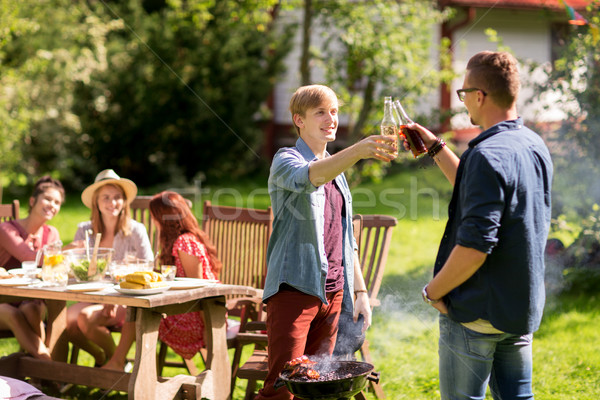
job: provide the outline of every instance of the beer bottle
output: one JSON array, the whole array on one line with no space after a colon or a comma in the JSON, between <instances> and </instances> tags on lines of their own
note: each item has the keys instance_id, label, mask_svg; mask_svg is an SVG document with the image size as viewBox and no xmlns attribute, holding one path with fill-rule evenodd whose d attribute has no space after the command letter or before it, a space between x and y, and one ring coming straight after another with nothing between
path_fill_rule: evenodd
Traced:
<instances>
[{"instance_id":1,"label":"beer bottle","mask_svg":"<svg viewBox=\"0 0 600 400\"><path fill-rule=\"evenodd\" d=\"M393 106L395 110L398 115L399 120L400 130L402 134L409 144L412 153L415 158L421 156L427 152L427 149L418 131L408 128L408 125L413 124L413 122L407 114L403 108L399 100L394 100Z\"/></svg>"},{"instance_id":2,"label":"beer bottle","mask_svg":"<svg viewBox=\"0 0 600 400\"><path fill-rule=\"evenodd\" d=\"M394 116L393 109L392 97L387 95L384 99L384 115L381 124L381 135L391 136L395 138L396 148L397 148L397 142L398 124ZM395 152L389 154L395 155L393 156L397 155L397 150Z\"/></svg>"}]
</instances>

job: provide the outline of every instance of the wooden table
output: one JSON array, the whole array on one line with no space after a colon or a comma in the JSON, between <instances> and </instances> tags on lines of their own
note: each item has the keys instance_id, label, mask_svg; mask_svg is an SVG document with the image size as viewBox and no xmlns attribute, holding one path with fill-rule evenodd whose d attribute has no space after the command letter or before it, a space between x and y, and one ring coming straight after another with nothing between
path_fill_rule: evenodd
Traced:
<instances>
[{"instance_id":1,"label":"wooden table","mask_svg":"<svg viewBox=\"0 0 600 400\"><path fill-rule=\"evenodd\" d=\"M261 295L261 290L245 286L216 284L211 286L182 290L170 290L160 294L137 296L120 294L111 287L98 292L73 292L62 288L0 287L0 302L11 302L23 298L45 299L48 307L47 340L51 352L66 328L66 302L71 301L123 305L128 306L129 314L136 320L136 347L134 368L131 374L123 372L70 364L63 362L38 360L20 353L0 358L0 374L18 378L31 377L109 389L128 391L130 399L173 399L182 388L196 393L196 397L220 400L226 400L230 395L231 368L227 350L225 296L242 295L255 297ZM197 376L181 375L170 378L158 378L156 368L156 347L158 340L158 328L163 315L179 314L203 309L205 322L205 341L207 349L206 369Z\"/></svg>"}]
</instances>

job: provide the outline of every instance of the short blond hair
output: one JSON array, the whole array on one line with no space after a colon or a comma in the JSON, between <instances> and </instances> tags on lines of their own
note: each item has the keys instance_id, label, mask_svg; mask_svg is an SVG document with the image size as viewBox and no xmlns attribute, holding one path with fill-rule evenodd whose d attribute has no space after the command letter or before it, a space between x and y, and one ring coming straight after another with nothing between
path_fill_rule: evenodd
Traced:
<instances>
[{"instance_id":1,"label":"short blond hair","mask_svg":"<svg viewBox=\"0 0 600 400\"><path fill-rule=\"evenodd\" d=\"M335 92L329 87L322 85L306 85L308 86L303 86L297 89L290 99L289 109L292 116L292 122L299 136L300 134L300 128L295 123L293 119L296 114L304 117L307 110L311 108L315 108L322 104L325 99L333 98L339 101L339 100Z\"/></svg>"}]
</instances>

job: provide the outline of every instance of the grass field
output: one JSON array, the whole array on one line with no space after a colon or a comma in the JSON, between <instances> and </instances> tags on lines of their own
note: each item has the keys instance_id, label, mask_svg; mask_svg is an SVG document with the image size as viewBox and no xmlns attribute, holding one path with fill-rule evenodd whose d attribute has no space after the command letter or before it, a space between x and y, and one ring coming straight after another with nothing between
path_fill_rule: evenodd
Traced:
<instances>
[{"instance_id":1,"label":"grass field","mask_svg":"<svg viewBox=\"0 0 600 400\"><path fill-rule=\"evenodd\" d=\"M445 224L447 203L452 189L437 168L429 164L414 170L396 172L379 184L362 184L353 190L355 212L366 214L386 214L398 217L399 223L393 232L392 245L380 294L382 305L375 310L373 324L368 333L373 359L388 399L438 399L437 344L438 332L436 311L422 302L420 295L421 288L431 277L433 263ZM534 338L534 391L537 399L600 399L600 296L558 296L550 291L543 323ZM194 195L196 214L200 217L202 200L209 199L215 203L248 207L265 208L269 203L266 184L264 180L227 187L203 187L202 198L197 195L197 188L189 191ZM77 222L89 219L89 212L75 196L65 206L53 224L58 227L65 242L73 237ZM69 398L94 399L120 399L126 397L122 394L76 388L69 392ZM0 355L8 354L18 349L14 340L2 340L0 344ZM242 399L245 382L238 381L233 399ZM92 364L91 358L84 353L79 357L82 363ZM168 376L186 372L182 370L166 369Z\"/></svg>"}]
</instances>

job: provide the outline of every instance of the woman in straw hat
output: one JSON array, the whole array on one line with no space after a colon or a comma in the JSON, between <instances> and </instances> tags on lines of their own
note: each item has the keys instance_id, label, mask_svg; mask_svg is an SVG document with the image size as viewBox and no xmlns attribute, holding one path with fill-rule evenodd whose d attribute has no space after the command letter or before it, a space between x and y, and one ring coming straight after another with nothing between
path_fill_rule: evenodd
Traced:
<instances>
[{"instance_id":1,"label":"woman in straw hat","mask_svg":"<svg viewBox=\"0 0 600 400\"><path fill-rule=\"evenodd\" d=\"M85 206L91 209L91 220L79 224L72 246L83 248L87 230L89 234L90 247L94 246L96 234L101 233L99 247L115 249L114 259L118 261L131 257L148 261L153 261L152 249L145 226L131 218L129 205L137 193L137 186L131 180L119 177L111 168L100 172L93 183L84 190L81 197ZM111 328L119 328L125 321L125 307L121 306L84 303L78 303L68 308L67 317L67 329L69 340L91 354L94 358L97 365L101 365L111 357L116 347L111 335Z\"/></svg>"}]
</instances>

